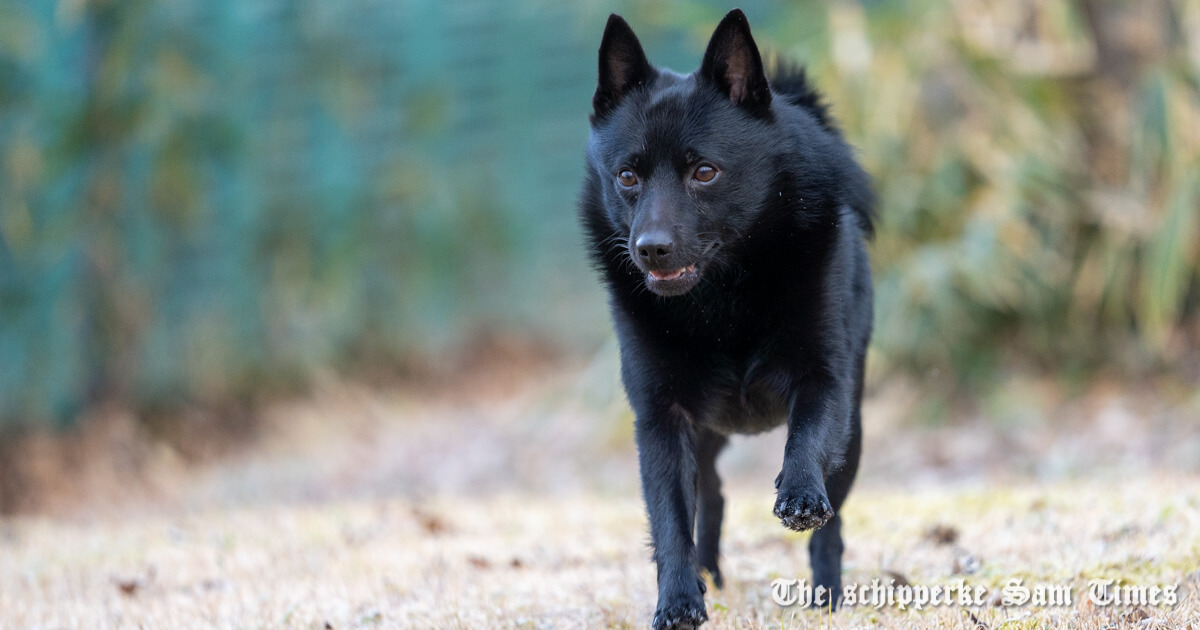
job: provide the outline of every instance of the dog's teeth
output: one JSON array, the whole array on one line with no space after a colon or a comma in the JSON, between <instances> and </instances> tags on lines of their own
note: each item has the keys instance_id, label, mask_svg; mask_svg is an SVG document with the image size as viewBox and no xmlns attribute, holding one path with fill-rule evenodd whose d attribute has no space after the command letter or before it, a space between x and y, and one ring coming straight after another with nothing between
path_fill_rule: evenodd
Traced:
<instances>
[{"instance_id":1,"label":"dog's teeth","mask_svg":"<svg viewBox=\"0 0 1200 630\"><path fill-rule=\"evenodd\" d=\"M650 275L654 278L661 281L678 279L686 273L690 273L695 272L695 263L686 267L680 268L670 272L650 271Z\"/></svg>"}]
</instances>

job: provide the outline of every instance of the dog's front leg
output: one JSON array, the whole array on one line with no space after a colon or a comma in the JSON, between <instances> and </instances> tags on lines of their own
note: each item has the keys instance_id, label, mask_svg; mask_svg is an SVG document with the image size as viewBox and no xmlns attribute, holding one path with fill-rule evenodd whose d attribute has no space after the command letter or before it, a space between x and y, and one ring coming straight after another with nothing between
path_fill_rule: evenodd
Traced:
<instances>
[{"instance_id":1,"label":"dog's front leg","mask_svg":"<svg viewBox=\"0 0 1200 630\"><path fill-rule=\"evenodd\" d=\"M640 409L637 414L636 435L643 492L648 514L658 579L659 595L652 628L679 630L697 628L707 619L703 598L704 584L699 577L698 560L692 537L696 511L696 474L695 434L690 421L680 408L675 406L667 409Z\"/></svg>"},{"instance_id":2,"label":"dog's front leg","mask_svg":"<svg viewBox=\"0 0 1200 630\"><path fill-rule=\"evenodd\" d=\"M820 528L835 515L827 495L825 477L835 467L849 437L848 396L843 386L834 379L809 379L798 386L793 393L788 423L788 432L782 469L776 480L777 498L773 512L786 527L798 531Z\"/></svg>"}]
</instances>

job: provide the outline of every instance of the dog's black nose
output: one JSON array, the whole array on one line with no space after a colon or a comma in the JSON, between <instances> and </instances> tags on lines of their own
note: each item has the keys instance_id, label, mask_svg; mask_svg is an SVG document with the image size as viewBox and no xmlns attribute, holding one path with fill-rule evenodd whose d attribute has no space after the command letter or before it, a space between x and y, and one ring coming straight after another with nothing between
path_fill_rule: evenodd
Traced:
<instances>
[{"instance_id":1,"label":"dog's black nose","mask_svg":"<svg viewBox=\"0 0 1200 630\"><path fill-rule=\"evenodd\" d=\"M639 235L635 243L638 256L651 268L656 268L663 265L672 252L673 244L669 235L663 231L655 230Z\"/></svg>"}]
</instances>

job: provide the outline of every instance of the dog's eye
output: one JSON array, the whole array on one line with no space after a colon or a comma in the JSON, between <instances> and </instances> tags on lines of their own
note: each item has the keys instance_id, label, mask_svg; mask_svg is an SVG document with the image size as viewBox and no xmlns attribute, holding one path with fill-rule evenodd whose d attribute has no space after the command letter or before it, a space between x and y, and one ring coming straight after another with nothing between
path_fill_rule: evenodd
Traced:
<instances>
[{"instance_id":1,"label":"dog's eye","mask_svg":"<svg viewBox=\"0 0 1200 630\"><path fill-rule=\"evenodd\" d=\"M628 188L635 186L638 182L636 175L630 169L622 169L618 175L618 181L621 186Z\"/></svg>"},{"instance_id":2,"label":"dog's eye","mask_svg":"<svg viewBox=\"0 0 1200 630\"><path fill-rule=\"evenodd\" d=\"M698 181L704 183L711 182L717 176L718 170L714 166L707 164L702 164L694 170L693 178Z\"/></svg>"}]
</instances>

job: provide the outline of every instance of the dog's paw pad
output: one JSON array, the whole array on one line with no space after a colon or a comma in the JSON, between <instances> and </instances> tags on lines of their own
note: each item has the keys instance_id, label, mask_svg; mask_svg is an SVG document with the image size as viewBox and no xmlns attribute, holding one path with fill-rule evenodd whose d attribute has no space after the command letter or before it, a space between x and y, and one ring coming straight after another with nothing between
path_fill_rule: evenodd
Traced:
<instances>
[{"instance_id":1,"label":"dog's paw pad","mask_svg":"<svg viewBox=\"0 0 1200 630\"><path fill-rule=\"evenodd\" d=\"M703 605L687 604L660 608L655 614L652 626L654 630L697 630L707 619L707 615Z\"/></svg>"},{"instance_id":2,"label":"dog's paw pad","mask_svg":"<svg viewBox=\"0 0 1200 630\"><path fill-rule=\"evenodd\" d=\"M824 494L811 493L797 493L793 495L781 493L777 499L774 509L775 516L780 519L784 526L796 531L802 531L816 529L822 526L834 516L834 512L828 500Z\"/></svg>"}]
</instances>

